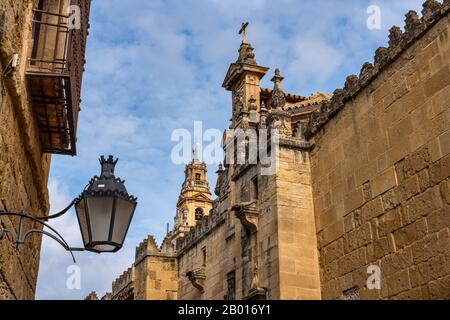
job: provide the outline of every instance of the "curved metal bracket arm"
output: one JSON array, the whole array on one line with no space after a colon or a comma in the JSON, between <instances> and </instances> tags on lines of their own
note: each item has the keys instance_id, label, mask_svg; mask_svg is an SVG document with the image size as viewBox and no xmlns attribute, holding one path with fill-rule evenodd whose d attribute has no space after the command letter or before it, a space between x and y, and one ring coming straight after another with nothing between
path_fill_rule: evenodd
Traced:
<instances>
[{"instance_id":1,"label":"curved metal bracket arm","mask_svg":"<svg viewBox=\"0 0 450 320\"><path fill-rule=\"evenodd\" d=\"M11 236L11 242L15 245L17 250L21 245L25 244L31 234L35 233L39 233L47 236L51 238L60 244L65 250L70 252L70 253L75 264L76 261L72 251L86 251L82 248L74 248L70 247L63 237L52 227L45 222L51 219L57 218L63 215L68 212L70 208L74 205L76 200L73 200L65 209L58 213L45 217L38 217L28 213L24 212L17 213L9 212L0 212L0 217L5 216L11 216L20 217L17 235L14 229L4 228L0 225L0 240L2 240L6 233ZM31 220L49 229L52 233L43 230L35 229L31 229L27 231L23 230L24 226L24 222L25 218Z\"/></svg>"},{"instance_id":2,"label":"curved metal bracket arm","mask_svg":"<svg viewBox=\"0 0 450 320\"><path fill-rule=\"evenodd\" d=\"M59 212L55 214L47 216L48 217L35 217L40 220L46 221L60 217L67 213L70 209L75 204L76 200L75 198L66 208Z\"/></svg>"}]
</instances>

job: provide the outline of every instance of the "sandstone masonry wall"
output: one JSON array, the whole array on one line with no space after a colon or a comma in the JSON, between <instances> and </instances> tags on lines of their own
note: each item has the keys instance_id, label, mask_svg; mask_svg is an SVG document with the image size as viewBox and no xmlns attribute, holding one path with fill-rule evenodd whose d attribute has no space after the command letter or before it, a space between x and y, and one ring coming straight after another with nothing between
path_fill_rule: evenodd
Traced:
<instances>
[{"instance_id":1,"label":"sandstone masonry wall","mask_svg":"<svg viewBox=\"0 0 450 320\"><path fill-rule=\"evenodd\" d=\"M279 157L279 169L276 179L276 190L277 229L272 231L278 238L278 258L280 278L280 294L279 299L297 299L304 300L321 299L321 294L316 233L312 196L309 151L295 150L281 147Z\"/></svg>"},{"instance_id":2,"label":"sandstone masonry wall","mask_svg":"<svg viewBox=\"0 0 450 320\"><path fill-rule=\"evenodd\" d=\"M20 68L12 73L5 76L0 76L0 210L17 211L24 210L39 215L47 215L49 207L47 183L50 161L50 156L42 154L34 116L29 100L25 77L25 67L31 29L32 8L37 1L27 1L8 0L0 2L0 75L4 71L14 53L18 53L23 61ZM17 252L8 240L0 241L0 299L33 299L36 286L37 275L39 266L39 257L41 237L34 234L27 243ZM5 227L10 228L19 224L15 219L1 218L0 223ZM32 227L29 222L25 228ZM33 228L40 228L37 224Z\"/></svg>"},{"instance_id":3,"label":"sandstone masonry wall","mask_svg":"<svg viewBox=\"0 0 450 320\"><path fill-rule=\"evenodd\" d=\"M313 118L309 131L315 146L311 154L311 169L321 275L323 299L340 299L347 290L358 290L362 299L423 299L450 298L450 60L450 22L448 1L438 7L434 1L426 1L421 22L413 11L407 14L406 33L402 35L399 29L391 29L390 48L380 48L377 52L375 68L369 64L364 65L359 81L355 76L348 78L344 92L356 92L345 97L342 106L337 100L346 95L339 91L330 105L322 107L323 114ZM381 267L382 277L381 290L366 289L367 268L370 264Z\"/></svg>"}]
</instances>

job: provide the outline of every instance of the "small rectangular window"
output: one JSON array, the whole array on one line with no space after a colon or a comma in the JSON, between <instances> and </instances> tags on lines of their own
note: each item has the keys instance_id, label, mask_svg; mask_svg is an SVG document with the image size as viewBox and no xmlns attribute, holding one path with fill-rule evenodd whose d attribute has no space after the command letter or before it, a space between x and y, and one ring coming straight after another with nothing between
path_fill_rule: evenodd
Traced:
<instances>
[{"instance_id":1,"label":"small rectangular window","mask_svg":"<svg viewBox=\"0 0 450 320\"><path fill-rule=\"evenodd\" d=\"M227 274L227 293L225 296L225 300L234 300L236 299L235 294L236 290L235 283L235 271L233 271Z\"/></svg>"},{"instance_id":2,"label":"small rectangular window","mask_svg":"<svg viewBox=\"0 0 450 320\"><path fill-rule=\"evenodd\" d=\"M252 179L252 200L258 200L259 196L258 179L258 177L257 176Z\"/></svg>"},{"instance_id":3,"label":"small rectangular window","mask_svg":"<svg viewBox=\"0 0 450 320\"><path fill-rule=\"evenodd\" d=\"M207 255L206 247L202 248L202 257L203 261L202 266L205 267L206 267L206 263Z\"/></svg>"}]
</instances>

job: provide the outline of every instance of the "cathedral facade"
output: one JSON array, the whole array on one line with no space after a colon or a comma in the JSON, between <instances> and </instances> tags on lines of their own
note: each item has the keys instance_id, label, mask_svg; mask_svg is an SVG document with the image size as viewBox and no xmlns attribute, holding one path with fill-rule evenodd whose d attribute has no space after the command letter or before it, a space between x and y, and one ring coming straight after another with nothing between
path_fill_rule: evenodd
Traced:
<instances>
[{"instance_id":1,"label":"cathedral facade","mask_svg":"<svg viewBox=\"0 0 450 320\"><path fill-rule=\"evenodd\" d=\"M185 178L177 205L174 227L159 247L152 235L138 246L134 265L114 283L110 299L213 299L217 300L314 299L450 299L450 83L450 3L427 0L423 6L422 19L413 11L407 12L404 31L397 27L390 28L389 47L377 49L374 63L364 63L359 76L348 76L343 88L330 95L319 93L307 97L283 92L281 71L276 69L272 78L273 89L261 88L260 81L270 70L258 64L252 47L245 37L245 24L240 32L244 35L236 62L231 64L222 86L232 95L232 117L230 129L257 133L256 140L266 140L272 163L264 163L259 156L254 162L247 146L242 147L244 162L226 160L218 169L213 199L206 177L206 166L195 157L185 168ZM277 131L277 148L271 147L272 131ZM273 174L263 174L268 165L276 165ZM380 280L368 281L377 269ZM224 150L235 141L224 138Z\"/></svg>"}]
</instances>

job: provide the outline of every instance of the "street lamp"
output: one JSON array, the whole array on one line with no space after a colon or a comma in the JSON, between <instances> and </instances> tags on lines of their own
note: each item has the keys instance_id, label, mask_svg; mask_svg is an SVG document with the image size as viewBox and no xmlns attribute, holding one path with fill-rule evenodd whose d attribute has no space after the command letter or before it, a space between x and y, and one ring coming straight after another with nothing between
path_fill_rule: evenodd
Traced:
<instances>
[{"instance_id":1,"label":"street lamp","mask_svg":"<svg viewBox=\"0 0 450 320\"><path fill-rule=\"evenodd\" d=\"M9 212L0 212L0 216L20 217L17 235L14 228L3 228L0 224L0 240L9 235L12 243L19 249L34 232L49 236L70 252L74 261L73 251L89 251L99 253L116 252L122 248L126 236L137 204L137 198L129 195L124 185L125 181L115 177L114 172L118 159L114 160L113 156L106 158L102 155L100 159L101 169L101 175L93 177L80 196L72 201L67 208L56 214L45 217L38 217L26 212L15 213ZM72 206L75 206L77 216L83 241L84 248L71 248L57 231L47 224L46 221L57 218L67 213ZM51 232L37 229L24 230L24 223L27 219L38 223L48 228Z\"/></svg>"}]
</instances>

